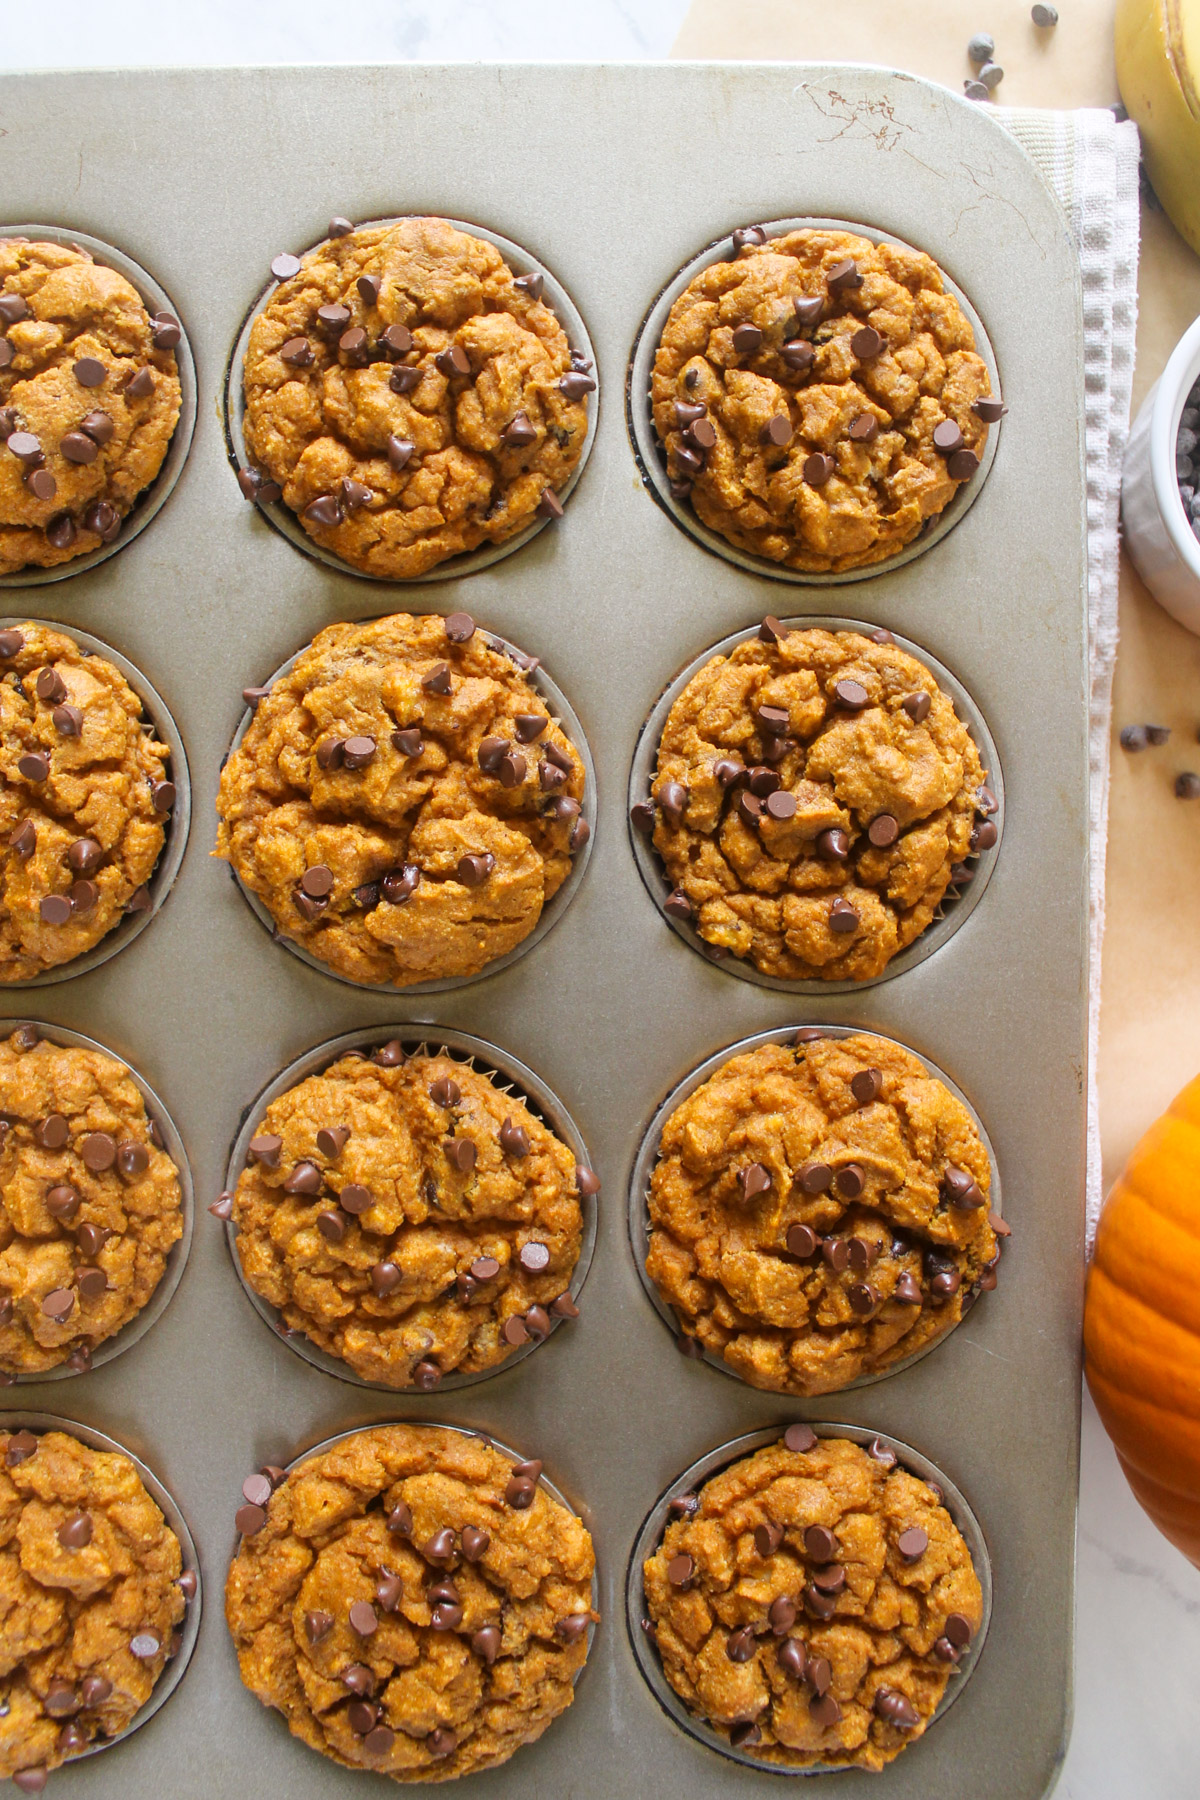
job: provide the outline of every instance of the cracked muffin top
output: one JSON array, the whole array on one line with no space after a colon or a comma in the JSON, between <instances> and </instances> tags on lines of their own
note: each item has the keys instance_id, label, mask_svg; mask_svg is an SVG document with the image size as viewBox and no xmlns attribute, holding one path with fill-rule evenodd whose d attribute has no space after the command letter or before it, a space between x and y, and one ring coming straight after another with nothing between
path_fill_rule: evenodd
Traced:
<instances>
[{"instance_id":1,"label":"cracked muffin top","mask_svg":"<svg viewBox=\"0 0 1200 1800\"><path fill-rule=\"evenodd\" d=\"M326 628L264 696L220 776L218 852L269 910L280 931L339 974L359 982L404 986L440 978L473 976L528 938L591 833L581 815L584 763L527 677L536 662L518 665L460 612L447 617L398 615Z\"/></svg>"},{"instance_id":2,"label":"cracked muffin top","mask_svg":"<svg viewBox=\"0 0 1200 1800\"><path fill-rule=\"evenodd\" d=\"M154 739L141 702L116 667L100 656L86 654L68 635L29 622L0 632L0 880L0 982L21 982L91 951L127 914L143 911L152 904L147 886L163 847L176 789L168 777L169 750Z\"/></svg>"},{"instance_id":3,"label":"cracked muffin top","mask_svg":"<svg viewBox=\"0 0 1200 1800\"><path fill-rule=\"evenodd\" d=\"M164 1274L168 1252L182 1235L182 1202L178 1170L161 1145L159 1126L148 1118L142 1095L125 1065L99 1051L42 1041L35 1026L22 1026L0 1045L0 1370L10 1375L36 1373L67 1363L78 1372L89 1369L94 1348L116 1334L148 1304Z\"/></svg>"},{"instance_id":4,"label":"cracked muffin top","mask_svg":"<svg viewBox=\"0 0 1200 1800\"><path fill-rule=\"evenodd\" d=\"M114 541L139 495L159 473L179 417L181 392L174 351L182 336L178 321L167 312L152 316L126 277L94 261L86 250L19 239L0 239L0 439L0 574L61 564Z\"/></svg>"},{"instance_id":5,"label":"cracked muffin top","mask_svg":"<svg viewBox=\"0 0 1200 1800\"><path fill-rule=\"evenodd\" d=\"M738 1749L765 1762L789 1767L854 1766L877 1772L924 1733L945 1691L949 1677L982 1623L982 1590L967 1546L944 1505L941 1490L899 1466L894 1453L877 1439L868 1450L847 1439L818 1437L808 1425L796 1424L778 1441L730 1465L693 1494L674 1499L661 1547L643 1564L647 1613L665 1676L687 1708Z\"/></svg>"},{"instance_id":6,"label":"cracked muffin top","mask_svg":"<svg viewBox=\"0 0 1200 1800\"><path fill-rule=\"evenodd\" d=\"M664 904L668 915L690 924L715 953L749 959L762 973L786 979L863 980L876 976L931 923L949 889L971 880L970 856L997 842L996 809L974 741L930 671L882 631L867 637L851 631L790 630L768 617L757 636L706 662L674 701L661 736L651 804L634 808L634 824L652 833L673 891Z\"/></svg>"},{"instance_id":7,"label":"cracked muffin top","mask_svg":"<svg viewBox=\"0 0 1200 1800\"><path fill-rule=\"evenodd\" d=\"M584 1524L540 1486L541 1461L515 1464L484 1439L429 1426L393 1425L360 1432L310 1457L237 1517L243 1536L226 1581L226 1614L245 1686L265 1705L281 1711L293 1735L345 1767L373 1770L403 1782L440 1782L504 1764L522 1745L533 1742L573 1700L573 1683L587 1659L587 1629L598 1617L592 1606L593 1546Z\"/></svg>"},{"instance_id":8,"label":"cracked muffin top","mask_svg":"<svg viewBox=\"0 0 1200 1800\"><path fill-rule=\"evenodd\" d=\"M839 230L801 229L768 240L761 226L736 233L733 260L714 263L697 274L671 308L655 357L651 393L655 430L664 448L673 496L688 500L702 522L739 549L797 570L834 573L877 563L907 546L978 471L990 424L1002 415L969 322L928 255Z\"/></svg>"},{"instance_id":9,"label":"cracked muffin top","mask_svg":"<svg viewBox=\"0 0 1200 1800\"><path fill-rule=\"evenodd\" d=\"M580 459L587 431L586 394L596 388L587 360L573 350L555 313L542 301L542 276L515 277L495 247L434 217L355 229L337 220L338 232L301 259L284 255L271 266L280 284L251 328L244 364L246 448L255 467L242 471L242 489L250 499L285 501L313 541L369 575L394 579L418 577L450 557L509 539L540 517L561 517L560 492Z\"/></svg>"},{"instance_id":10,"label":"cracked muffin top","mask_svg":"<svg viewBox=\"0 0 1200 1800\"><path fill-rule=\"evenodd\" d=\"M363 1380L429 1390L447 1374L492 1368L525 1343L546 1337L558 1319L578 1316L568 1288L580 1251L583 1220L579 1195L596 1193L599 1182L503 1081L442 1053L406 1055L394 1040L367 1057L351 1053L272 1100L259 1124L231 1201L238 1257L249 1285L280 1312L287 1330L303 1332L319 1349L344 1360Z\"/></svg>"},{"instance_id":11,"label":"cracked muffin top","mask_svg":"<svg viewBox=\"0 0 1200 1800\"><path fill-rule=\"evenodd\" d=\"M989 1210L990 1162L970 1112L914 1055L893 1042L864 1034L836 1039L807 1027L792 1045L769 1043L733 1057L669 1114L650 1186L647 1271L688 1337L755 1387L808 1396L837 1391L860 1377L881 1373L939 1340L959 1322L967 1296L995 1284L1003 1222Z\"/></svg>"},{"instance_id":12,"label":"cracked muffin top","mask_svg":"<svg viewBox=\"0 0 1200 1800\"><path fill-rule=\"evenodd\" d=\"M125 1732L180 1647L177 1629L196 1590L195 1572L183 1573L180 1544L128 1456L93 1449L61 1431L36 1435L25 1429L0 1433L0 1676L4 1694L0 1720L0 1778L11 1778L22 1792L41 1792L49 1770Z\"/></svg>"}]
</instances>

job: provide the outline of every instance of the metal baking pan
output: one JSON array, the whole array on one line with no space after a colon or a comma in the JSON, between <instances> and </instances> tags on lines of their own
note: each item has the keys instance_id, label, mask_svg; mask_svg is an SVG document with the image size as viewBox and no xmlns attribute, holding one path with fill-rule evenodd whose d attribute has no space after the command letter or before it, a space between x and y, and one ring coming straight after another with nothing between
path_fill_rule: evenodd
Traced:
<instances>
[{"instance_id":1,"label":"metal baking pan","mask_svg":"<svg viewBox=\"0 0 1200 1800\"><path fill-rule=\"evenodd\" d=\"M14 74L0 77L0 168L7 210L97 235L156 272L188 325L201 394L193 450L168 506L120 556L42 590L26 610L87 628L127 656L170 701L193 771L194 829L169 906L118 958L37 993L41 1016L85 1031L136 1064L179 1122L203 1202L217 1196L241 1113L288 1062L341 1031L472 1032L536 1070L572 1113L604 1182L581 1317L538 1353L468 1389L404 1397L356 1388L310 1366L262 1326L234 1278L220 1225L202 1211L185 1277L169 1309L127 1354L71 1385L71 1412L137 1447L188 1510L213 1596L222 1584L243 1478L284 1449L395 1415L473 1425L540 1457L595 1527L603 1618L575 1704L536 1744L468 1785L472 1799L687 1800L716 1788L740 1800L778 1790L763 1773L720 1759L667 1719L637 1670L624 1626L624 1576L640 1525L661 1492L712 1446L795 1417L795 1402L753 1391L677 1354L642 1288L628 1242L625 1196L647 1116L702 1059L746 1035L803 1022L853 1024L898 1038L947 1072L987 1120L1012 1227L999 1288L930 1356L886 1381L804 1406L805 1415L891 1433L940 1467L976 1510L992 1554L995 1596L986 1653L960 1702L880 1777L841 1773L837 1795L1036 1800L1057 1773L1069 1715L1079 1383L1086 1037L1087 700L1080 297L1077 265L1057 203L998 121L946 91L889 71L793 65L464 66ZM642 886L625 827L628 772L643 722L682 665L779 606L780 585L705 552L646 494L617 395L646 309L697 249L742 224L796 216L858 219L930 251L985 318L1008 406L990 475L956 526L918 558L854 585L854 616L897 632L954 672L989 724L1006 780L1005 838L983 901L933 956L869 989L799 996L731 978L668 931ZM211 850L217 770L242 714L242 692L334 619L374 616L384 608L457 611L546 660L585 728L598 771L599 821L587 877L555 930L507 968L433 997L346 987L273 947ZM557 524L471 577L386 588L304 555L242 498L227 458L221 399L230 351L274 253L319 239L333 213L364 220L410 210L479 221L546 260L586 318L604 393L590 465ZM158 1719L72 1781L93 1800L160 1800L209 1800L260 1788L299 1800L358 1795L365 1783L290 1739L241 1686L218 1606L209 1605L189 1678Z\"/></svg>"}]
</instances>

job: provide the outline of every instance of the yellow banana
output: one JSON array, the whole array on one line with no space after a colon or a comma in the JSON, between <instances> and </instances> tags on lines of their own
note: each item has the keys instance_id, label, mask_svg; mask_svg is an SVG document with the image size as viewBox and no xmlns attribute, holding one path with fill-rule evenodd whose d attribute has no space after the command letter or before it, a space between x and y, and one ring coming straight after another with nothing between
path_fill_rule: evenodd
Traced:
<instances>
[{"instance_id":1,"label":"yellow banana","mask_svg":"<svg viewBox=\"0 0 1200 1800\"><path fill-rule=\"evenodd\" d=\"M1141 131L1146 171L1152 187L1174 225L1193 249L1200 253L1200 0L1118 0L1115 25L1116 66L1122 101Z\"/></svg>"}]
</instances>

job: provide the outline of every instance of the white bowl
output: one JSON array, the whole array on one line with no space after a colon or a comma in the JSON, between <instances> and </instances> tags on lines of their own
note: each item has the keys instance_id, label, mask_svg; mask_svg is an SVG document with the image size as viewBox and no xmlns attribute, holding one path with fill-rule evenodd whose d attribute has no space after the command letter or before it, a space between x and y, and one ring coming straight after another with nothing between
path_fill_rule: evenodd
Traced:
<instances>
[{"instance_id":1,"label":"white bowl","mask_svg":"<svg viewBox=\"0 0 1200 1800\"><path fill-rule=\"evenodd\" d=\"M1179 493L1175 468L1175 448L1180 419L1189 392L1200 375L1200 317L1180 339L1161 376L1144 401L1130 433L1124 459L1121 506L1124 541L1140 577L1160 604L1188 629L1200 635L1200 541L1194 535Z\"/></svg>"}]
</instances>

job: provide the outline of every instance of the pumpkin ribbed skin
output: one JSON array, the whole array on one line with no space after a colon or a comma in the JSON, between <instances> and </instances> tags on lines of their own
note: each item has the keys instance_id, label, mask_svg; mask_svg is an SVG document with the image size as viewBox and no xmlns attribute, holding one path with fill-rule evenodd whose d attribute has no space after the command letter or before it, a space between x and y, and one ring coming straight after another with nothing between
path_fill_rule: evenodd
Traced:
<instances>
[{"instance_id":1,"label":"pumpkin ribbed skin","mask_svg":"<svg viewBox=\"0 0 1200 1800\"><path fill-rule=\"evenodd\" d=\"M1084 1319L1085 1371L1090 1391L1134 1494L1157 1526L1195 1564L1200 1567L1200 1076L1183 1090L1137 1145L1102 1212L1087 1288Z\"/></svg>"}]
</instances>

